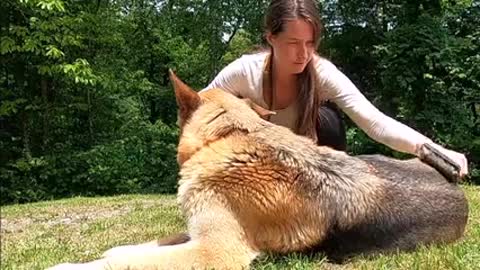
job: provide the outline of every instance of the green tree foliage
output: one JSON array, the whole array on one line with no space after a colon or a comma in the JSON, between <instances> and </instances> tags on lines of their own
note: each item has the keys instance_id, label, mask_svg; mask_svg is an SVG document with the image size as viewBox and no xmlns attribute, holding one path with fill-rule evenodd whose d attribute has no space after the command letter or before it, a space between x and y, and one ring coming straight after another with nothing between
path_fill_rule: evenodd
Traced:
<instances>
[{"instance_id":1,"label":"green tree foliage","mask_svg":"<svg viewBox=\"0 0 480 270\"><path fill-rule=\"evenodd\" d=\"M478 146L480 135L480 120L479 116L480 98L479 72L478 63L480 51L479 32L478 27L479 23L480 1L362 1L339 1L325 8L328 34L324 42L322 50L323 54L332 59L383 112L418 130L443 145L465 153L470 162L471 175L474 182L480 182L480 174L478 166L480 158L480 150ZM400 157L404 156L374 142L350 122L348 134L352 153L374 153L379 152Z\"/></svg>"},{"instance_id":2,"label":"green tree foliage","mask_svg":"<svg viewBox=\"0 0 480 270\"><path fill-rule=\"evenodd\" d=\"M168 77L168 69L172 68L188 83L198 90L204 87L225 65L262 43L263 12L268 1L233 0L229 1L142 0L138 1L11 0L0 2L0 159L1 203L24 202L76 195L102 195L135 192L175 192L178 169L175 158L178 136L176 104ZM319 52L337 64L382 111L408 124L448 147L467 153L474 181L480 182L480 121L479 30L480 6L478 1L320 1L325 29ZM378 152L391 155L399 155L373 141L347 120L350 151L355 154Z\"/></svg>"}]
</instances>

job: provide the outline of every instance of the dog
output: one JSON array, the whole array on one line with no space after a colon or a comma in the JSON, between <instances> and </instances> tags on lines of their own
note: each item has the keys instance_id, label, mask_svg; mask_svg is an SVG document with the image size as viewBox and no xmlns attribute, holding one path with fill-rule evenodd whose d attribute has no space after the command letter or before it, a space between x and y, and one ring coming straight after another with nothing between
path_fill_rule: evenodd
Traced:
<instances>
[{"instance_id":1,"label":"dog","mask_svg":"<svg viewBox=\"0 0 480 270\"><path fill-rule=\"evenodd\" d=\"M263 118L272 113L246 99L238 98L220 89L214 89L199 93L189 87L170 70L170 76L178 104L180 135L177 152L180 174L177 201L188 223L188 232L170 238L138 245L122 246L108 250L100 259L82 264L61 264L49 269L248 269L257 256L268 253L286 254L292 252L324 252L328 257L340 260L361 254L373 254L413 250L422 245L445 244L455 242L463 236L468 217L468 203L460 187L447 181L441 174L418 159L400 160L380 155L363 155L355 156L324 146L319 146L309 139L295 134L287 128L272 124Z\"/></svg>"}]
</instances>

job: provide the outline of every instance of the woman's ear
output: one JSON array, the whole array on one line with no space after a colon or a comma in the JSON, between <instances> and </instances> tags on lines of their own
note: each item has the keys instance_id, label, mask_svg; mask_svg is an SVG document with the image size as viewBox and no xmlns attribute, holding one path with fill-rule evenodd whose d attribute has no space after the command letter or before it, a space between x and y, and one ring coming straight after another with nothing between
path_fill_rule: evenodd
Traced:
<instances>
[{"instance_id":1,"label":"woman's ear","mask_svg":"<svg viewBox=\"0 0 480 270\"><path fill-rule=\"evenodd\" d=\"M275 38L275 36L269 31L265 33L265 39L271 47L272 45L273 47L273 42Z\"/></svg>"}]
</instances>

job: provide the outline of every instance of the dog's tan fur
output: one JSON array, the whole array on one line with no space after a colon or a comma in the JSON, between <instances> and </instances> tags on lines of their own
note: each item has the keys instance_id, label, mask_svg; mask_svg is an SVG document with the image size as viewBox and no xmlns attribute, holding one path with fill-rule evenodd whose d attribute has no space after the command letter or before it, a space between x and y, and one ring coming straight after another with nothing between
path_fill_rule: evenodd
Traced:
<instances>
[{"instance_id":1,"label":"dog's tan fur","mask_svg":"<svg viewBox=\"0 0 480 270\"><path fill-rule=\"evenodd\" d=\"M411 249L420 244L447 243L462 237L468 215L468 206L462 191L456 186L447 182L439 173L416 159L401 161L380 156L363 156L353 157L345 153L318 146L307 138L296 135L286 128L274 125L261 118L269 112L245 100L241 100L219 89L215 89L198 94L182 82L172 72L171 77L175 89L181 122L181 136L178 147L178 161L181 166L178 202L188 222L188 235L184 234L177 238L163 239L161 247L157 241L141 245L118 247L106 252L104 258L85 264L61 264L56 269L246 269L258 255L267 252L284 253L320 249L333 256L338 253L352 254Z\"/></svg>"}]
</instances>

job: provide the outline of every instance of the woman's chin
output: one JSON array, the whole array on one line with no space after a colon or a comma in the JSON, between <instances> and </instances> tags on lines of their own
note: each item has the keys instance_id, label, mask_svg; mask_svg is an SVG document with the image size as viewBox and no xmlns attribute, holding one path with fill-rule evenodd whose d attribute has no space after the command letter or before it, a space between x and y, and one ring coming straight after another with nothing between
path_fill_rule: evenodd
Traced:
<instances>
[{"instance_id":1,"label":"woman's chin","mask_svg":"<svg viewBox=\"0 0 480 270\"><path fill-rule=\"evenodd\" d=\"M292 68L292 73L297 74L302 73L304 70L306 66L305 64L294 64Z\"/></svg>"}]
</instances>

